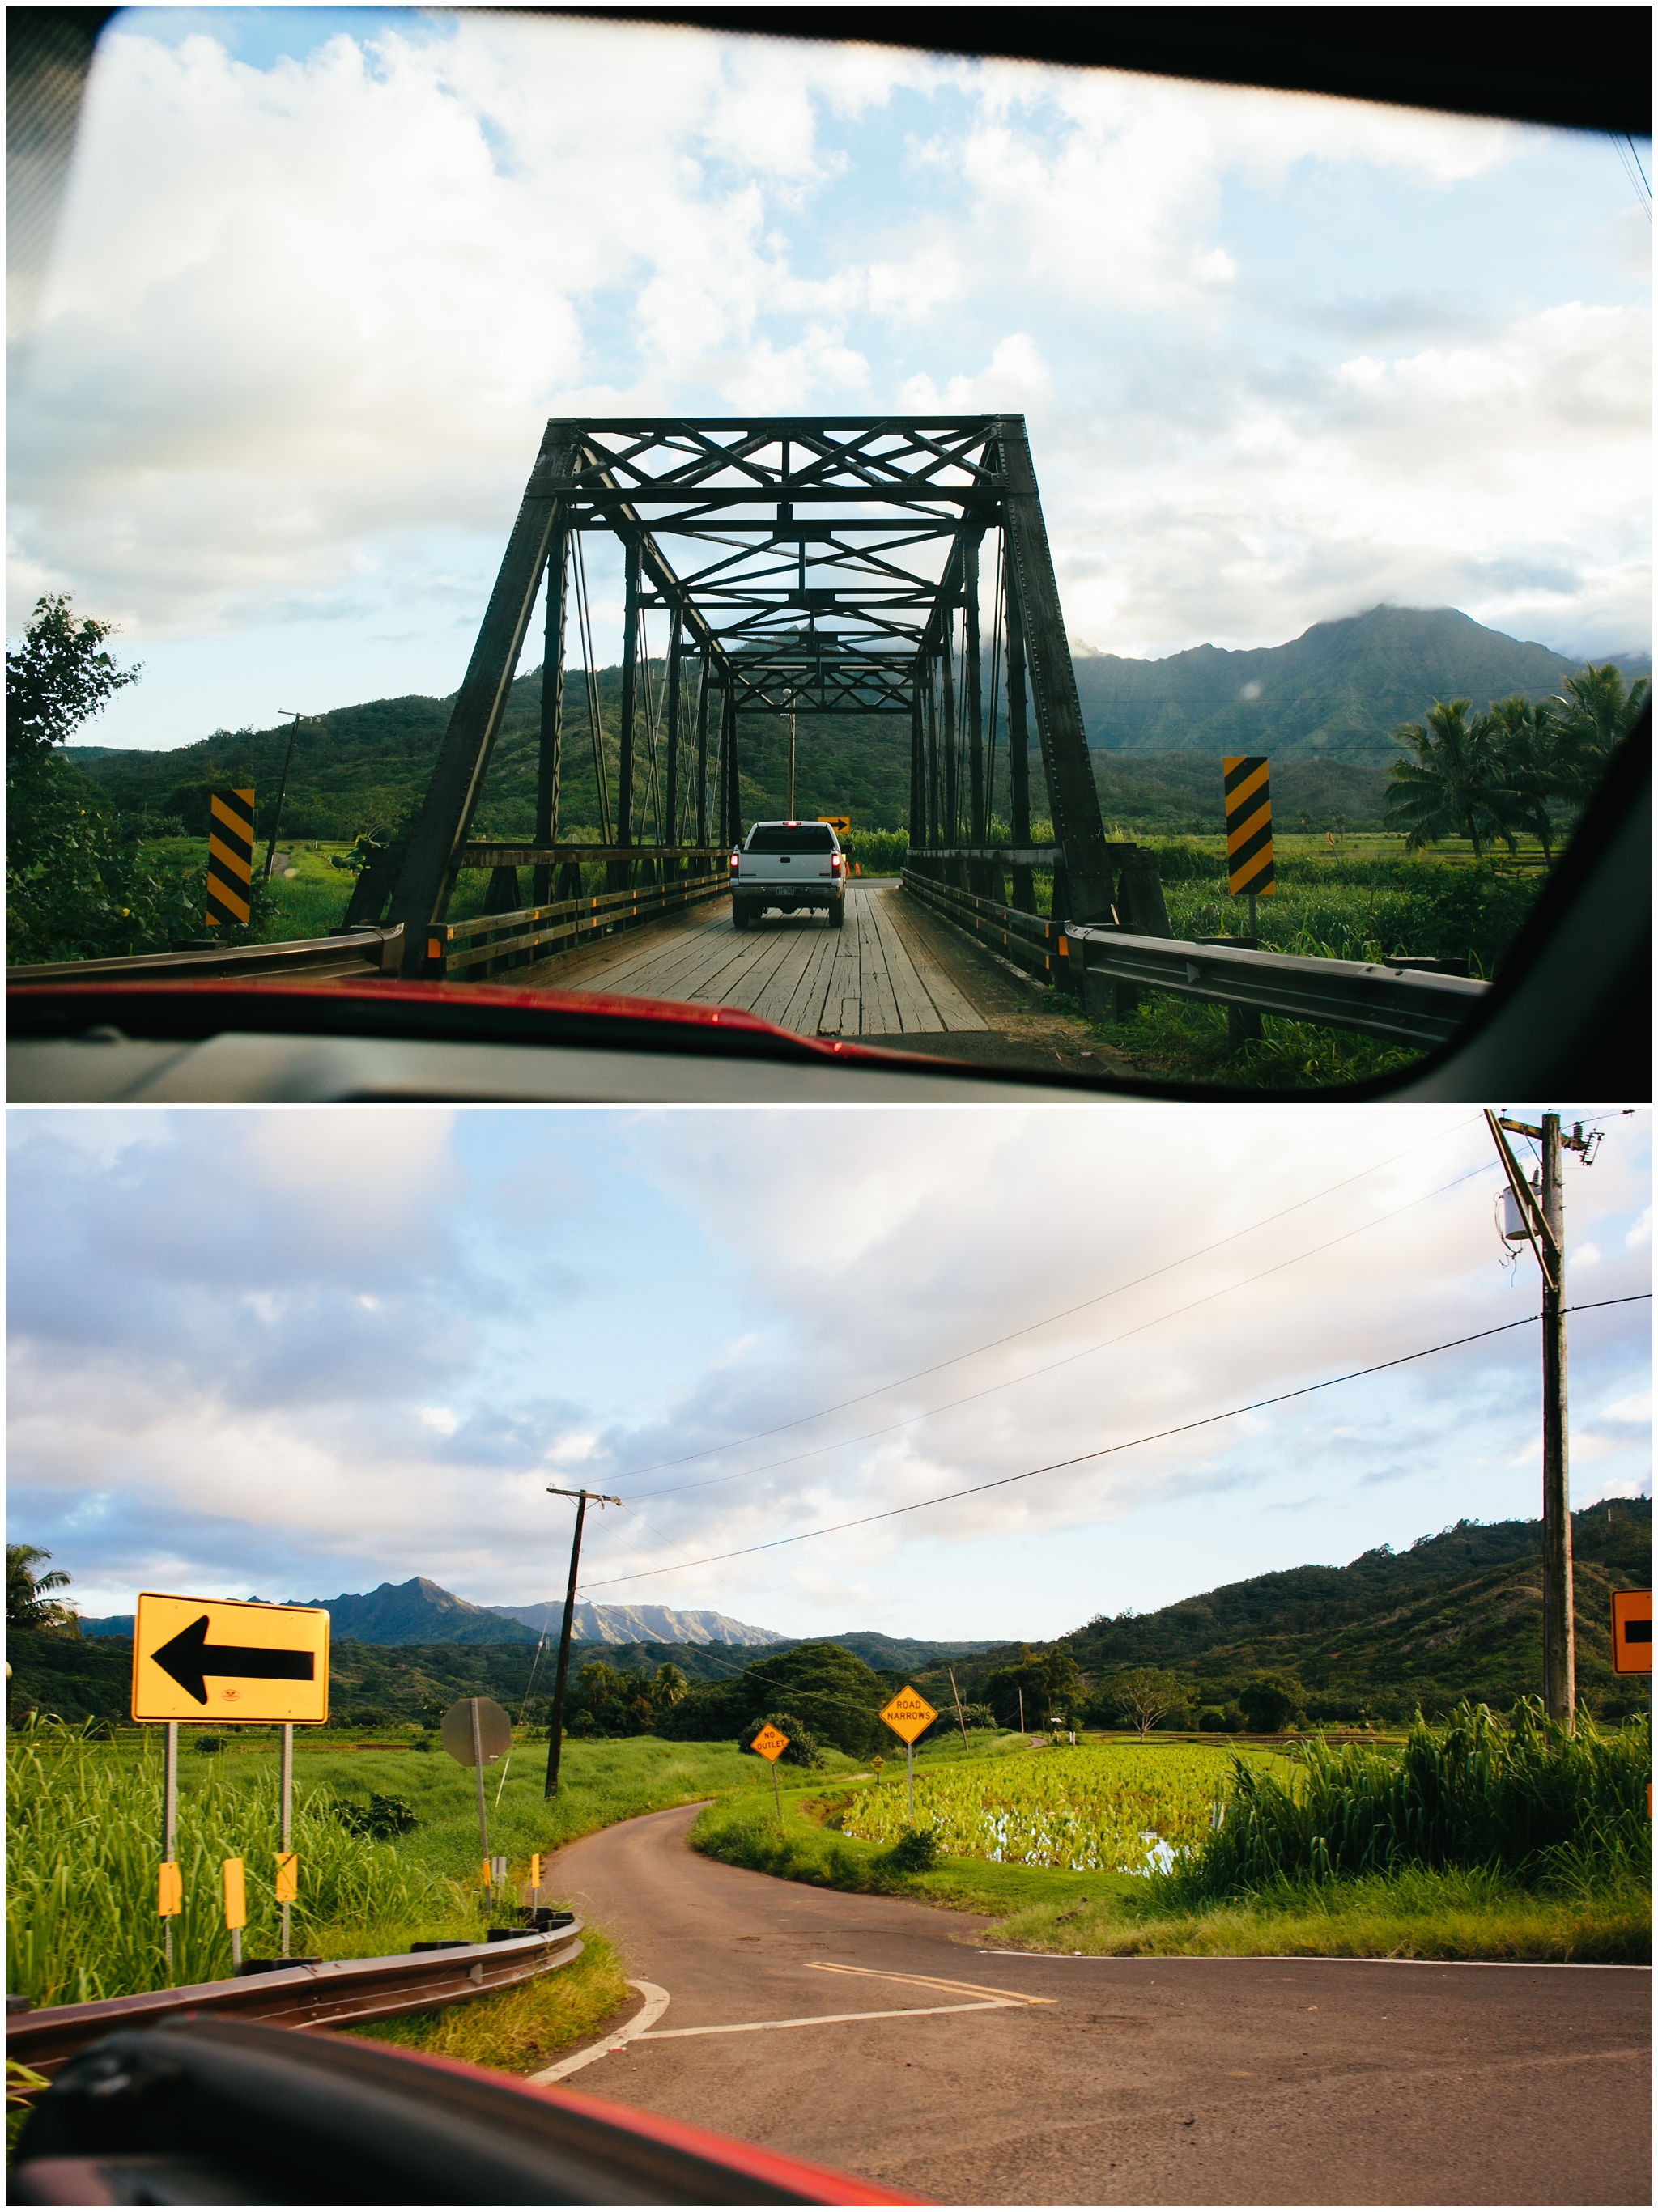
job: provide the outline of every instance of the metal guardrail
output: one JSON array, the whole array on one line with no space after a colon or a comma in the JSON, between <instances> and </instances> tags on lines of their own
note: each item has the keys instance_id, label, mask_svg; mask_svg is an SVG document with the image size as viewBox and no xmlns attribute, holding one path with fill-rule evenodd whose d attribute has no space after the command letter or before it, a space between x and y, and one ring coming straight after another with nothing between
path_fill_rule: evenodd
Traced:
<instances>
[{"instance_id":1,"label":"metal guardrail","mask_svg":"<svg viewBox=\"0 0 1658 2212\"><path fill-rule=\"evenodd\" d=\"M905 868L900 878L905 891L1021 968L1051 983L1062 980L1063 959L1059 933L1049 917L1009 908Z\"/></svg>"},{"instance_id":2,"label":"metal guardrail","mask_svg":"<svg viewBox=\"0 0 1658 2212\"><path fill-rule=\"evenodd\" d=\"M152 2027L190 2014L316 2032L354 2027L497 1993L574 1961L582 1952L579 1917L562 1927L500 1941L364 1960L326 1961L238 1978L9 2015L6 2024L6 2056L48 2077L74 2054L118 2028Z\"/></svg>"},{"instance_id":3,"label":"metal guardrail","mask_svg":"<svg viewBox=\"0 0 1658 2212\"><path fill-rule=\"evenodd\" d=\"M1095 1016L1111 1012L1118 987L1149 988L1178 997L1344 1029L1424 1050L1447 1042L1458 1035L1491 987L1484 981L1387 965L1296 956L1131 934L1094 926L1070 925L1059 942L1086 1012Z\"/></svg>"},{"instance_id":4,"label":"metal guardrail","mask_svg":"<svg viewBox=\"0 0 1658 2212\"><path fill-rule=\"evenodd\" d=\"M728 890L728 868L719 872L488 915L432 925L426 933L429 971L445 978L483 967L485 972L523 951L539 957L645 920L674 912Z\"/></svg>"},{"instance_id":5,"label":"metal guardrail","mask_svg":"<svg viewBox=\"0 0 1658 2212\"><path fill-rule=\"evenodd\" d=\"M1086 1012L1097 1018L1117 1010L1117 993L1149 988L1180 998L1348 1030L1424 1050L1445 1043L1459 1033L1491 986L1479 980L1430 972L1425 963L1368 963L1262 951L1242 945L1144 936L1094 925L1057 926L1051 918L1009 908L905 869L901 878L906 893L1033 975L1077 991Z\"/></svg>"},{"instance_id":6,"label":"metal guardrail","mask_svg":"<svg viewBox=\"0 0 1658 2212\"><path fill-rule=\"evenodd\" d=\"M404 934L400 925L393 929L369 927L327 938L236 947L202 945L170 952L15 966L5 970L7 985L88 981L125 977L241 980L279 974L285 980L328 981L397 975L401 967Z\"/></svg>"}]
</instances>

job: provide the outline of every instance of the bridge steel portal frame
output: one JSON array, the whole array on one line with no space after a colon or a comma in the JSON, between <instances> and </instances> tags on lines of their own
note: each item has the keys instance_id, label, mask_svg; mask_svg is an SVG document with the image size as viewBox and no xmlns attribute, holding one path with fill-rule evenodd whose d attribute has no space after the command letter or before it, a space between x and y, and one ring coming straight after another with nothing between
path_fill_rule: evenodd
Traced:
<instances>
[{"instance_id":1,"label":"bridge steel portal frame","mask_svg":"<svg viewBox=\"0 0 1658 2212\"><path fill-rule=\"evenodd\" d=\"M608 891L676 878L740 837L739 714L902 714L911 725L911 870L983 896L1001 896L1003 868L1012 867L1014 906L1034 912L1033 868L1054 868L1054 915L1110 924L1116 849L1106 842L1043 514L1022 416L566 420L548 422L422 805L390 884L363 878L348 921L386 920L405 928L405 975L442 972L436 938L461 867L490 864L490 848L467 841L532 615L546 582L546 651L534 839L515 854L533 867L535 899L580 897L579 860L605 860ZM566 617L574 538L597 529L613 532L624 547L625 612L614 813L603 846L561 845L558 836ZM992 682L992 721L1005 692L1011 842L990 846L979 586L983 542L1001 532L995 658L1005 648L1004 682ZM657 783L654 723L646 773L640 774L639 616L660 610L670 621L664 697L666 814ZM1051 848L1031 845L1027 714L1033 717L1055 830ZM486 910L506 921L519 902L498 869ZM610 760L594 732L602 811L610 806ZM659 842L638 835L654 793ZM676 569L665 540L689 549Z\"/></svg>"}]
</instances>

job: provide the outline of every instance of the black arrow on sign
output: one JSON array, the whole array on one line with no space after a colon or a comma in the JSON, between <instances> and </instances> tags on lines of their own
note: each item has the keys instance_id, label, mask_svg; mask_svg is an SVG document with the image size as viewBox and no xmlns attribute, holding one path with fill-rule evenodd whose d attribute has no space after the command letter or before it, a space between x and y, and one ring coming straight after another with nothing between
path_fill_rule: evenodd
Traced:
<instances>
[{"instance_id":1,"label":"black arrow on sign","mask_svg":"<svg viewBox=\"0 0 1658 2212\"><path fill-rule=\"evenodd\" d=\"M205 1613L153 1654L153 1659L180 1686L203 1705L207 1704L206 1675L282 1680L309 1681L314 1680L314 1655L306 1651L226 1644L207 1646L209 1616Z\"/></svg>"}]
</instances>

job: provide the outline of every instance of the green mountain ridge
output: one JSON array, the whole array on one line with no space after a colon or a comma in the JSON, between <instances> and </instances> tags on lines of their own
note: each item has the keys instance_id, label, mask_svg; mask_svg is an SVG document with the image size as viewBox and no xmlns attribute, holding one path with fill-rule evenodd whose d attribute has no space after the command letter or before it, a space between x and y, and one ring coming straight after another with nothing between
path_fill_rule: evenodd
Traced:
<instances>
[{"instance_id":1,"label":"green mountain ridge","mask_svg":"<svg viewBox=\"0 0 1658 2212\"><path fill-rule=\"evenodd\" d=\"M671 1732L703 1726L728 1735L764 1710L796 1711L808 1725L860 1753L878 1740L865 1726L886 1695L908 1680L948 1719L954 1703L947 1661L965 1705L989 1703L1010 1726L1017 1716L1012 1686L1025 1672L1033 1686L1075 1664L1089 1717L1109 1718L1111 1677L1130 1666L1167 1668L1186 1685L1190 1714L1232 1701L1252 1674L1282 1669L1301 1680L1312 1723L1406 1720L1416 1709L1442 1714L1466 1696L1504 1709L1539 1686L1541 1670L1540 1522L1515 1520L1496 1523L1460 1522L1396 1553L1381 1547L1341 1567L1312 1564L1247 1578L1139 1615L1098 1616L1067 1637L1031 1645L964 1639L951 1644L858 1631L770 1645L751 1658L726 1645L583 1643L572 1646L572 1686L588 1661L600 1660L621 1675L675 1664L694 1686ZM330 1651L335 1724L360 1731L430 1721L458 1696L491 1695L516 1715L533 1694L534 1711L552 1688L551 1656L527 1631L522 1640L455 1640L415 1645L337 1638ZM1613 1676L1610 1663L1610 1592L1651 1586L1651 1499L1606 1501L1572 1516L1579 1694L1604 1716L1633 1710L1650 1697L1649 1678ZM13 1713L36 1708L72 1720L125 1717L131 1680L131 1636L15 1632L9 1641ZM850 1697L862 1717L844 1726L835 1717Z\"/></svg>"},{"instance_id":2,"label":"green mountain ridge","mask_svg":"<svg viewBox=\"0 0 1658 2212\"><path fill-rule=\"evenodd\" d=\"M1204 646L1154 661L1086 653L1074 662L1083 717L1108 819L1126 813L1155 819L1160 795L1194 793L1219 818L1217 761L1156 757L1259 750L1287 756L1275 779L1279 810L1343 808L1350 822L1379 817L1382 772L1393 756L1392 729L1423 714L1435 697L1471 696L1478 707L1516 690L1549 696L1579 665L1568 657L1487 629L1457 611L1377 607L1352 617L1318 623L1285 645L1234 651ZM422 796L454 700L412 695L338 708L301 725L282 828L290 839L340 838L394 827ZM290 730L227 732L166 750L70 747L67 758L106 788L128 817L180 820L190 835L205 835L208 791L214 784L253 783L261 836L269 830ZM897 828L907 820L910 736L906 716L801 716L796 811L804 815L849 813L856 828ZM514 680L476 817L479 833L527 840L532 833L544 677L539 667ZM560 834L597 837L600 822L585 674L570 671L564 691ZM744 819L780 812L785 805L787 729L783 717L742 716L739 738ZM620 670L596 672L599 718L613 773L619 740ZM656 798L649 791L649 737L641 710L641 835L654 835L666 775L665 735L659 735ZM999 808L1007 805L1005 716L1000 715ZM1651 672L1650 653L1619 660L1627 678ZM1039 758L1031 770L1033 810L1046 813ZM652 663L654 693L662 690L661 663Z\"/></svg>"},{"instance_id":3,"label":"green mountain ridge","mask_svg":"<svg viewBox=\"0 0 1658 2212\"><path fill-rule=\"evenodd\" d=\"M1309 750L1348 759L1368 755L1385 763L1395 757L1391 733L1403 723L1419 719L1433 700L1468 696L1479 708L1518 691L1534 700L1554 695L1582 663L1545 647L1488 629L1456 609L1417 610L1381 605L1355 617L1316 623L1294 641L1272 647L1228 651L1206 645L1154 662L1104 654L1078 658L1074 665L1090 744L1110 751L1277 752ZM1650 672L1650 653L1618 663L1629 678Z\"/></svg>"}]
</instances>

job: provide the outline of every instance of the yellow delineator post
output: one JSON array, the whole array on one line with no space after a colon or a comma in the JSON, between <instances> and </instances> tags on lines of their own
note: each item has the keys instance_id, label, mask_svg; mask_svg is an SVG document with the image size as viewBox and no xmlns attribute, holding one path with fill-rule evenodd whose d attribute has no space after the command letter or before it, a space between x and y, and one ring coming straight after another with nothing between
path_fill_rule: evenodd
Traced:
<instances>
[{"instance_id":1,"label":"yellow delineator post","mask_svg":"<svg viewBox=\"0 0 1658 2212\"><path fill-rule=\"evenodd\" d=\"M182 1914L182 1890L180 1869L176 1863L167 1861L162 1863L159 1870L158 1916L169 1918Z\"/></svg>"},{"instance_id":2,"label":"yellow delineator post","mask_svg":"<svg viewBox=\"0 0 1658 2212\"><path fill-rule=\"evenodd\" d=\"M777 1773L777 1762L791 1740L768 1722L752 1741L750 1748L767 1760L771 1768L774 1788L774 1798L778 1822L781 1826L780 1790Z\"/></svg>"},{"instance_id":3,"label":"yellow delineator post","mask_svg":"<svg viewBox=\"0 0 1658 2212\"><path fill-rule=\"evenodd\" d=\"M253 789L212 790L210 800L210 814L205 919L209 927L245 926L250 919L253 854Z\"/></svg>"},{"instance_id":4,"label":"yellow delineator post","mask_svg":"<svg viewBox=\"0 0 1658 2212\"><path fill-rule=\"evenodd\" d=\"M241 1931L246 1924L245 1863L240 1858L224 1860L222 1866L225 1923L230 1935L233 1968L239 1968L241 1962Z\"/></svg>"},{"instance_id":5,"label":"yellow delineator post","mask_svg":"<svg viewBox=\"0 0 1658 2212\"><path fill-rule=\"evenodd\" d=\"M880 1718L905 1743L908 1785L908 1815L910 1826L914 1826L913 1778L913 1746L916 1740L937 1717L937 1712L913 1687L908 1686L898 1693L881 1712Z\"/></svg>"},{"instance_id":6,"label":"yellow delineator post","mask_svg":"<svg viewBox=\"0 0 1658 2212\"><path fill-rule=\"evenodd\" d=\"M287 1904L296 1901L298 1893L298 1863L297 1853L290 1850L278 1851L275 1856L275 1896L277 1902Z\"/></svg>"}]
</instances>

